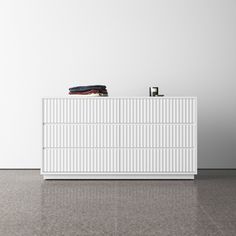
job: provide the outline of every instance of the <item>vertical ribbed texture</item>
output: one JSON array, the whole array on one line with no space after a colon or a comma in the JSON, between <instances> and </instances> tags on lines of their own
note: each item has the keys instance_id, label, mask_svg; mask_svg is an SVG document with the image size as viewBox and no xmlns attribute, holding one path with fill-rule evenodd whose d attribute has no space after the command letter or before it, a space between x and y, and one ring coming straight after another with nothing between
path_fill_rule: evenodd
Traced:
<instances>
[{"instance_id":1,"label":"vertical ribbed texture","mask_svg":"<svg viewBox=\"0 0 236 236\"><path fill-rule=\"evenodd\" d=\"M68 99L59 99L61 98L55 99L51 98L49 99L44 99L44 114L43 121L45 124L62 123L76 123L74 124L83 123L87 124L90 123L119 123L119 99L99 98L84 98L78 99L74 98Z\"/></svg>"},{"instance_id":2,"label":"vertical ribbed texture","mask_svg":"<svg viewBox=\"0 0 236 236\"><path fill-rule=\"evenodd\" d=\"M44 99L43 102L43 172L51 173L112 172L179 173L196 172L197 166L196 148L197 140L197 127L196 123L197 119L196 109L197 109L196 99L192 98L72 98L64 99Z\"/></svg>"}]
</instances>

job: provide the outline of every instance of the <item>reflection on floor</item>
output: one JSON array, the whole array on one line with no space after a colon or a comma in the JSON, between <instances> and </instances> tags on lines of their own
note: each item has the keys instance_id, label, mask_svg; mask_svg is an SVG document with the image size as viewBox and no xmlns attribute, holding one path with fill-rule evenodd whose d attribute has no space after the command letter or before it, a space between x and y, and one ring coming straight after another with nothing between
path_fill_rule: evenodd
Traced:
<instances>
[{"instance_id":1,"label":"reflection on floor","mask_svg":"<svg viewBox=\"0 0 236 236\"><path fill-rule=\"evenodd\" d=\"M180 236L205 235L236 235L236 171L201 171L196 180L178 181L155 180L151 181L134 180L110 181L87 180L77 181L43 181L38 170L0 170L0 235L22 235L26 236L41 235L74 235L143 235L175 235Z\"/></svg>"}]
</instances>

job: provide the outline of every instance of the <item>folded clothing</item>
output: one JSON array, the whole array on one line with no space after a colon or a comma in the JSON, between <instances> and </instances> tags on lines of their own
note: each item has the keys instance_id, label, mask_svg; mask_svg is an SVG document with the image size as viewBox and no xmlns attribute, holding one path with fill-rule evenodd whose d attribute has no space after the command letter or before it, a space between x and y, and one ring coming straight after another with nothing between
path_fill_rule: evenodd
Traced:
<instances>
[{"instance_id":1,"label":"folded clothing","mask_svg":"<svg viewBox=\"0 0 236 236\"><path fill-rule=\"evenodd\" d=\"M80 86L69 88L69 94L72 95L90 96L94 95L99 96L108 96L108 93L106 89L106 86L102 85L91 85L89 86Z\"/></svg>"},{"instance_id":2,"label":"folded clothing","mask_svg":"<svg viewBox=\"0 0 236 236\"><path fill-rule=\"evenodd\" d=\"M91 89L93 90L83 91L84 92L78 91L70 91L69 94L78 94L85 95L95 93L107 93L107 91L105 90L99 90Z\"/></svg>"},{"instance_id":3,"label":"folded clothing","mask_svg":"<svg viewBox=\"0 0 236 236\"><path fill-rule=\"evenodd\" d=\"M69 91L83 92L93 90L105 90L106 88L106 86L104 85L91 85L87 86L80 86L69 88Z\"/></svg>"},{"instance_id":4,"label":"folded clothing","mask_svg":"<svg viewBox=\"0 0 236 236\"><path fill-rule=\"evenodd\" d=\"M101 95L97 93L88 94L84 95L75 93L69 93L70 95L74 95L83 97L87 96L85 97L96 97L103 96L105 95Z\"/></svg>"},{"instance_id":5,"label":"folded clothing","mask_svg":"<svg viewBox=\"0 0 236 236\"><path fill-rule=\"evenodd\" d=\"M75 94L76 95L86 95L95 94L104 95L108 95L107 91L92 90L88 91L82 92L74 92L70 91L69 94L71 95Z\"/></svg>"}]
</instances>

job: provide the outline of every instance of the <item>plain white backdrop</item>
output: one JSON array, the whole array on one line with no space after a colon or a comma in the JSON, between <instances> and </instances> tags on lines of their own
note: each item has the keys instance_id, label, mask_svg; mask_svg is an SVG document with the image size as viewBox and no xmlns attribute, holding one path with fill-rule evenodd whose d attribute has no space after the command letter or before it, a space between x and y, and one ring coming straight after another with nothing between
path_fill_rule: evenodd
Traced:
<instances>
[{"instance_id":1,"label":"plain white backdrop","mask_svg":"<svg viewBox=\"0 0 236 236\"><path fill-rule=\"evenodd\" d=\"M66 96L69 87L78 85L95 84L103 84L107 85L110 96L148 96L148 86L159 86L161 93L170 96L198 96L198 120L199 124L198 133L198 168L236 168L236 19L236 0L71 0L0 0L0 102L1 106L0 121L0 168L39 168L41 161L41 98Z\"/></svg>"}]
</instances>

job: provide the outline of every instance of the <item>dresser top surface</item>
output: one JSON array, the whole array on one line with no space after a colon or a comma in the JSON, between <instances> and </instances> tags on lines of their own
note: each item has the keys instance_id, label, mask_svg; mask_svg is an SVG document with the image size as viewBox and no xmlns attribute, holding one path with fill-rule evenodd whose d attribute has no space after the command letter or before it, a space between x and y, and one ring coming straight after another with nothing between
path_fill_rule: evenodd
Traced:
<instances>
[{"instance_id":1,"label":"dresser top surface","mask_svg":"<svg viewBox=\"0 0 236 236\"><path fill-rule=\"evenodd\" d=\"M111 99L197 99L197 97L191 96L172 97L167 96L161 97L144 97L146 96L140 97L106 97L100 96L102 97L97 96L97 97L82 96L72 95L67 95L69 96L59 97L45 97L41 99L105 99L103 100Z\"/></svg>"}]
</instances>

